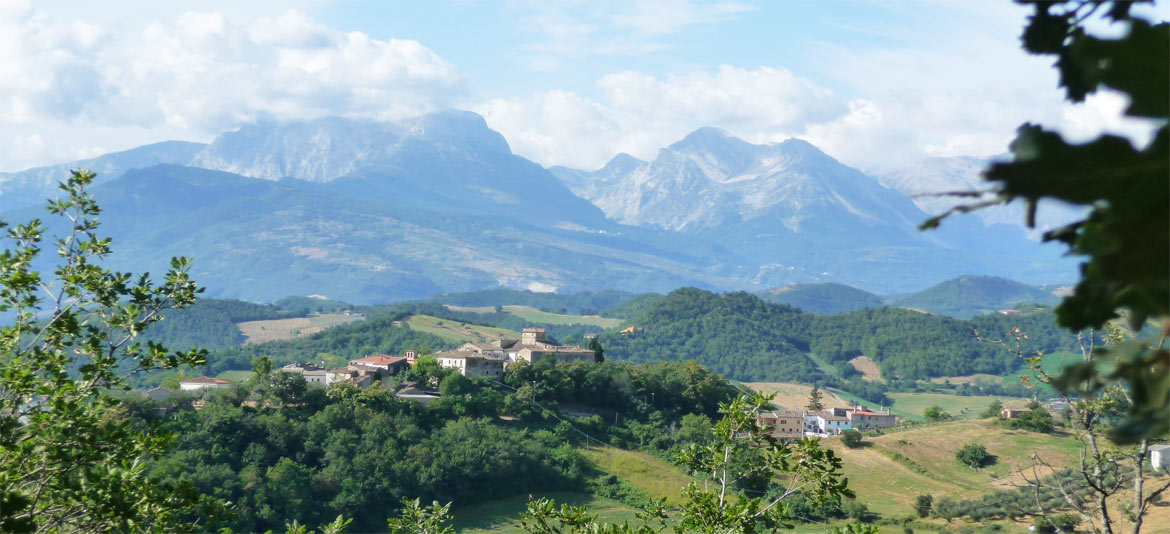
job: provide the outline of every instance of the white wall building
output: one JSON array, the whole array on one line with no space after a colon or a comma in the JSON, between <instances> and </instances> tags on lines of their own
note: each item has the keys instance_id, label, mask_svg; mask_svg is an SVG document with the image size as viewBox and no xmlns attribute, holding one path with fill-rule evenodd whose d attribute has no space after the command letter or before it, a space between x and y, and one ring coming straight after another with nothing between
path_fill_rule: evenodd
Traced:
<instances>
[{"instance_id":1,"label":"white wall building","mask_svg":"<svg viewBox=\"0 0 1170 534\"><path fill-rule=\"evenodd\" d=\"M231 386L229 381L204 376L196 378L184 380L180 382L180 391L197 391L211 389L225 389Z\"/></svg>"},{"instance_id":2,"label":"white wall building","mask_svg":"<svg viewBox=\"0 0 1170 534\"><path fill-rule=\"evenodd\" d=\"M1162 444L1158 445L1153 445L1149 447L1149 456L1152 466L1156 469L1160 469L1164 471L1170 471L1170 445Z\"/></svg>"}]
</instances>

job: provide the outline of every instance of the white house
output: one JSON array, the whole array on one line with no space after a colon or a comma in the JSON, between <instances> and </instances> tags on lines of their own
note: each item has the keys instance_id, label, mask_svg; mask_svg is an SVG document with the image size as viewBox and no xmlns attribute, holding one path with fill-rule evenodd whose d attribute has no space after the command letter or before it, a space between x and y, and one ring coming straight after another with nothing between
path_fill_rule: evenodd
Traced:
<instances>
[{"instance_id":1,"label":"white house","mask_svg":"<svg viewBox=\"0 0 1170 534\"><path fill-rule=\"evenodd\" d=\"M197 391L211 389L224 389L231 386L229 381L204 376L191 379L184 380L180 382L180 391Z\"/></svg>"},{"instance_id":2,"label":"white house","mask_svg":"<svg viewBox=\"0 0 1170 534\"><path fill-rule=\"evenodd\" d=\"M1157 445L1153 445L1149 447L1149 458L1152 466L1156 469L1160 469L1164 471L1170 471L1170 445L1162 444Z\"/></svg>"}]
</instances>

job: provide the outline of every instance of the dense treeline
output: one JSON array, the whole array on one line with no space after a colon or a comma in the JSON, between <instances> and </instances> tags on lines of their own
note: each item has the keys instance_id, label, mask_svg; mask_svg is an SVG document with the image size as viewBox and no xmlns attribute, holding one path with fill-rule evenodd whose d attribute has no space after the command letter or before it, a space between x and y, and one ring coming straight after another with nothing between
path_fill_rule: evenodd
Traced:
<instances>
[{"instance_id":1,"label":"dense treeline","mask_svg":"<svg viewBox=\"0 0 1170 534\"><path fill-rule=\"evenodd\" d=\"M201 299L187 309L170 311L164 321L159 322L143 335L144 339L158 342L166 346L177 347L186 347L197 346L210 349L238 345L243 342L243 336L234 323L247 321L277 319L302 316L273 305L265 305L236 300Z\"/></svg>"},{"instance_id":2,"label":"dense treeline","mask_svg":"<svg viewBox=\"0 0 1170 534\"><path fill-rule=\"evenodd\" d=\"M799 378L804 382L824 376L813 362L803 355L807 352L811 316L787 306L766 303L757 297L743 292L718 294L692 288L683 288L670 293L630 321L640 330L633 333L608 332L600 338L608 356L625 360L652 362L665 361L695 360L713 371L741 380L779 380Z\"/></svg>"},{"instance_id":3,"label":"dense treeline","mask_svg":"<svg viewBox=\"0 0 1170 534\"><path fill-rule=\"evenodd\" d=\"M622 363L556 365L547 360L532 365L520 364L510 368L502 382L467 378L430 366L418 370L418 380L439 382L443 396L428 405L399 400L379 385L363 391L340 383L327 389L306 385L301 377L277 372L261 375L238 388L209 394L202 411L191 411L189 397L177 396L167 401L173 412L155 422L177 435L175 449L152 465L152 472L163 484L186 483L205 494L234 504L230 514L217 519L191 518L204 530L262 531L281 528L289 521L320 525L341 514L355 518L354 531L381 531L403 496L465 505L512 495L563 489L590 491L627 500L646 499L627 483L593 471L574 446L585 440L666 450L709 438L719 402L727 402L737 393L725 380L694 364L633 365ZM160 417L151 402L136 400L130 411L145 424ZM559 406L597 414L574 419L560 412Z\"/></svg>"},{"instance_id":4,"label":"dense treeline","mask_svg":"<svg viewBox=\"0 0 1170 534\"><path fill-rule=\"evenodd\" d=\"M978 341L974 332L995 339L1005 339L1013 326L1018 326L1029 334L1029 349L1050 352L1063 348L1061 342L1072 342L1071 337L1057 327L1050 312L1017 316L987 315L968 321L896 308L877 308L857 311L834 316L816 317L812 329L816 333L810 343L812 352L831 362L847 360L863 355L877 361L885 377L897 377L905 380L924 379L936 376L960 376L978 373L1005 375L1018 368L1023 363L999 346Z\"/></svg>"},{"instance_id":5,"label":"dense treeline","mask_svg":"<svg viewBox=\"0 0 1170 534\"><path fill-rule=\"evenodd\" d=\"M877 308L884 305L884 301L877 295L845 285L832 283L821 283L817 284L804 284L779 288L758 293L763 300L774 303L789 305L814 314L834 314L869 308Z\"/></svg>"}]
</instances>

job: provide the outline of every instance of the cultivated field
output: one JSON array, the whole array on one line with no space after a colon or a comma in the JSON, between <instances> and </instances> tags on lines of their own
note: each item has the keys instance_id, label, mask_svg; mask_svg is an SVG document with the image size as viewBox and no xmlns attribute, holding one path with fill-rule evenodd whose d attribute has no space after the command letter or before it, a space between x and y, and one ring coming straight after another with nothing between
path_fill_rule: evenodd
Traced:
<instances>
[{"instance_id":1,"label":"cultivated field","mask_svg":"<svg viewBox=\"0 0 1170 534\"><path fill-rule=\"evenodd\" d=\"M469 324L447 319L442 319L426 315L416 315L409 318L405 323L413 330L433 334L449 342L455 343L478 342L486 342L503 338L520 339L520 334L510 330Z\"/></svg>"},{"instance_id":2,"label":"cultivated field","mask_svg":"<svg viewBox=\"0 0 1170 534\"><path fill-rule=\"evenodd\" d=\"M619 319L602 317L595 315L577 315L550 313L529 306L507 305L501 307L503 311L514 315L530 322L557 325L575 325L575 324L596 326L607 329L613 328L623 322ZM456 311L478 313L490 313L495 311L495 307L466 307L446 305L449 310Z\"/></svg>"},{"instance_id":3,"label":"cultivated field","mask_svg":"<svg viewBox=\"0 0 1170 534\"><path fill-rule=\"evenodd\" d=\"M751 382L742 384L755 391L767 394L776 393L773 404L782 409L797 410L803 410L808 403L808 397L811 390L811 386L801 384L781 382ZM823 390L824 395L822 401L826 408L846 408L854 406L851 401L842 398L827 390Z\"/></svg>"},{"instance_id":4,"label":"cultivated field","mask_svg":"<svg viewBox=\"0 0 1170 534\"><path fill-rule=\"evenodd\" d=\"M279 340L289 340L309 336L331 327L356 321L364 320L364 317L357 317L335 313L328 314L312 314L307 317L275 320L249 321L236 324L245 337L244 345Z\"/></svg>"},{"instance_id":5,"label":"cultivated field","mask_svg":"<svg viewBox=\"0 0 1170 534\"><path fill-rule=\"evenodd\" d=\"M885 382L881 375L880 369L875 361L866 356L859 356L852 359L849 363L863 375L863 380L874 382Z\"/></svg>"}]
</instances>

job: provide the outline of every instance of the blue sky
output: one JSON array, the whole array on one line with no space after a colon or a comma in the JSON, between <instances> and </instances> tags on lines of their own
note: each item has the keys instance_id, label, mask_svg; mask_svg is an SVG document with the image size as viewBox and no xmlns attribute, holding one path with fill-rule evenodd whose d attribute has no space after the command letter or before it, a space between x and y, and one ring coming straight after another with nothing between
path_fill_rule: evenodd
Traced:
<instances>
[{"instance_id":1,"label":"blue sky","mask_svg":"<svg viewBox=\"0 0 1170 534\"><path fill-rule=\"evenodd\" d=\"M1120 119L1123 98L1106 92L1077 107L1061 101L1050 59L1024 55L1016 41L1028 9L1005 2L974 1L690 1L686 0L397 2L365 0L87 2L0 0L0 134L12 140L0 149L0 171L82 158L164 139L210 140L215 134L261 116L294 119L336 115L392 120L450 107L476 111L507 138L514 151L543 164L596 168L620 151L651 159L658 150L701 126L718 126L757 143L802 137L846 163L877 173L932 157L1002 153L1016 126L1027 120L1055 126L1083 139L1107 129L1144 141L1151 125ZM1165 3L1145 11L1167 19Z\"/></svg>"}]
</instances>

